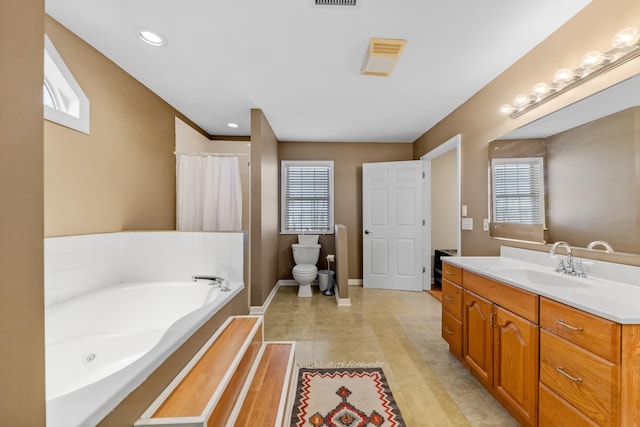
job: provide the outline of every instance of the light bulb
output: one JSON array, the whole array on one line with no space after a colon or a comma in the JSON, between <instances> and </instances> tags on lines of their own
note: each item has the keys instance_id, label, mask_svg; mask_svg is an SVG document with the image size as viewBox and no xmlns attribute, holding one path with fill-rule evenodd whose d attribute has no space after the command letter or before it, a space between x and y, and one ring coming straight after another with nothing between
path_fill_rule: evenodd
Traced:
<instances>
[{"instance_id":1,"label":"light bulb","mask_svg":"<svg viewBox=\"0 0 640 427\"><path fill-rule=\"evenodd\" d=\"M524 94L520 94L515 97L515 98L513 102L514 106L518 107L516 108L521 108L525 106L529 103L529 96L528 96Z\"/></svg>"},{"instance_id":2,"label":"light bulb","mask_svg":"<svg viewBox=\"0 0 640 427\"><path fill-rule=\"evenodd\" d=\"M544 82L540 82L533 86L532 91L532 92L536 97L540 97L545 95L549 92L550 88L548 84Z\"/></svg>"},{"instance_id":3,"label":"light bulb","mask_svg":"<svg viewBox=\"0 0 640 427\"><path fill-rule=\"evenodd\" d=\"M165 37L157 31L146 28L139 28L137 32L140 39L146 43L150 45L158 47L164 46L168 43Z\"/></svg>"},{"instance_id":4,"label":"light bulb","mask_svg":"<svg viewBox=\"0 0 640 427\"><path fill-rule=\"evenodd\" d=\"M614 48L622 48L634 45L640 40L640 32L637 28L633 27L628 27L621 30L614 36L612 44Z\"/></svg>"},{"instance_id":5,"label":"light bulb","mask_svg":"<svg viewBox=\"0 0 640 427\"><path fill-rule=\"evenodd\" d=\"M507 116L511 114L514 110L513 106L509 104L503 104L503 105L499 107L499 114L505 116Z\"/></svg>"},{"instance_id":6,"label":"light bulb","mask_svg":"<svg viewBox=\"0 0 640 427\"><path fill-rule=\"evenodd\" d=\"M556 72L553 77L553 81L556 83L561 84L570 82L573 78L573 72L571 69L567 68L563 68L556 71Z\"/></svg>"},{"instance_id":7,"label":"light bulb","mask_svg":"<svg viewBox=\"0 0 640 427\"><path fill-rule=\"evenodd\" d=\"M604 60L604 56L601 52L597 51L591 51L584 55L581 61L581 66L584 68L592 68L597 66L601 64Z\"/></svg>"}]
</instances>

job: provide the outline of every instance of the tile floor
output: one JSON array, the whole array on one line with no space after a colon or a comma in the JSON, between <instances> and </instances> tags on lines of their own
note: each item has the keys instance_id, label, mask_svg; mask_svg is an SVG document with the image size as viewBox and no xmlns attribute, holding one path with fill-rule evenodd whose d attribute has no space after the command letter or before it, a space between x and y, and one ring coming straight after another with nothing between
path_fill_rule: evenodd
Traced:
<instances>
[{"instance_id":1,"label":"tile floor","mask_svg":"<svg viewBox=\"0 0 640 427\"><path fill-rule=\"evenodd\" d=\"M366 362L381 362L392 391L408 427L481 426L518 426L518 424L461 364L449 352L440 335L441 304L427 293L364 289L360 287L349 287L352 307L337 307L334 297L324 296L315 287L313 298L297 298L297 286L280 287L265 315L265 340L295 340L298 361L333 362L349 361Z\"/></svg>"}]
</instances>

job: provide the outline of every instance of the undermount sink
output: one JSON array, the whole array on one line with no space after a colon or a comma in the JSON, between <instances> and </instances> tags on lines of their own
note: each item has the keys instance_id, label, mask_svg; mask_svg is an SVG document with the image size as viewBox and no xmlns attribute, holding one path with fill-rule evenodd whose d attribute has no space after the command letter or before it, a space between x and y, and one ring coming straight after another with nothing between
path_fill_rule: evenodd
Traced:
<instances>
[{"instance_id":1,"label":"undermount sink","mask_svg":"<svg viewBox=\"0 0 640 427\"><path fill-rule=\"evenodd\" d=\"M491 269L495 273L500 275L508 279L530 282L539 285L555 287L588 287L587 279L575 277L551 271L545 271L520 267L496 267Z\"/></svg>"}]
</instances>

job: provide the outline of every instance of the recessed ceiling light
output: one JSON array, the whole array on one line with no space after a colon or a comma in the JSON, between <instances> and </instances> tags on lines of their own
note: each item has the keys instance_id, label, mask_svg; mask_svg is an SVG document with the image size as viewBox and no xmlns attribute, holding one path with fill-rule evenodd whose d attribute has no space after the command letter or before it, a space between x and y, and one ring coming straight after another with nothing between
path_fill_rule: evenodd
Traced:
<instances>
[{"instance_id":1,"label":"recessed ceiling light","mask_svg":"<svg viewBox=\"0 0 640 427\"><path fill-rule=\"evenodd\" d=\"M239 128L239 124L231 122L230 122L226 124L228 125L227 126L231 128Z\"/></svg>"},{"instance_id":2,"label":"recessed ceiling light","mask_svg":"<svg viewBox=\"0 0 640 427\"><path fill-rule=\"evenodd\" d=\"M167 45L167 41L165 37L160 33L154 30L147 28L138 28L137 31L138 36L141 40L150 45L158 47L165 46Z\"/></svg>"}]
</instances>

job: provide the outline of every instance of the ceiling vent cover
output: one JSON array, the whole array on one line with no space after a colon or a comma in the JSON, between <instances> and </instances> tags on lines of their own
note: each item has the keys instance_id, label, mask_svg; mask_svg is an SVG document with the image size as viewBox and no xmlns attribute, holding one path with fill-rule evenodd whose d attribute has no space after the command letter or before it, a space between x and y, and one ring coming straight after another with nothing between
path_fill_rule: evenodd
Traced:
<instances>
[{"instance_id":1,"label":"ceiling vent cover","mask_svg":"<svg viewBox=\"0 0 640 427\"><path fill-rule=\"evenodd\" d=\"M316 6L357 6L357 1L355 0L314 0Z\"/></svg>"},{"instance_id":2,"label":"ceiling vent cover","mask_svg":"<svg viewBox=\"0 0 640 427\"><path fill-rule=\"evenodd\" d=\"M361 70L361 74L381 76L389 76L393 70L407 42L406 40L394 39L389 39L371 38L367 52Z\"/></svg>"}]
</instances>

